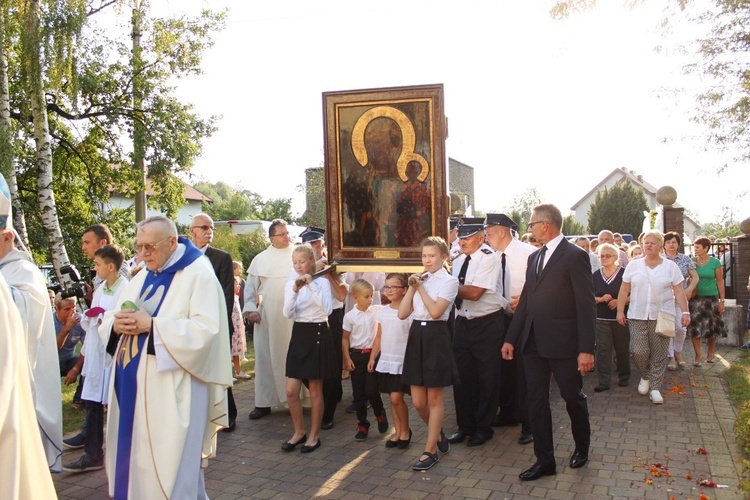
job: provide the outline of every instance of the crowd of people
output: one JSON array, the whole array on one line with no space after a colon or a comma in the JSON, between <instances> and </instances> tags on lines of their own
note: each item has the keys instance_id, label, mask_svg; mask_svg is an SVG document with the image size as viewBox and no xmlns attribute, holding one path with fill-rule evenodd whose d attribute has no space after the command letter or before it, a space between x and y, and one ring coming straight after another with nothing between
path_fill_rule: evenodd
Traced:
<instances>
[{"instance_id":1,"label":"crowd of people","mask_svg":"<svg viewBox=\"0 0 750 500\"><path fill-rule=\"evenodd\" d=\"M128 263L104 224L88 227L82 236L83 253L92 261L97 276L82 298L60 293L51 300L27 253L16 248L18 240L8 222L11 209L0 196L0 291L12 299L0 308L1 320L26 340L2 350L13 360L4 368L14 381L10 419L34 412L33 424L14 431L1 424L0 447L16 446L23 460L3 471L12 480L0 482L0 492L13 499L35 487L55 493L45 471L84 472L106 468L110 495L116 498L205 498L204 466L217 452L217 432L236 430L237 409L232 391L233 381L250 377L240 367L246 351L246 325L252 332L255 361L255 399L250 421L287 407L294 432L281 444L281 452L312 453L322 445L321 433L334 428L334 416L347 378L352 387L353 440L365 441L375 423L389 449L411 447L414 423L409 421L409 401L425 427L426 439L411 468L420 472L434 467L453 445L482 446L492 439L496 426L520 426L519 445L533 444L536 461L518 477L526 482L557 473L549 394L553 376L568 411L575 448L567 463L573 469L587 464L592 434L583 375L597 370L597 393L630 385L632 357L639 378L638 392L662 405L661 384L665 371L685 368L682 349L688 334L695 350L695 367L714 362L716 340L727 333L723 320L725 289L721 260L709 255L710 241L699 239L694 242L695 260L680 253L681 235L648 231L625 249L614 232L603 230L596 239L564 237L561 211L551 204L534 207L525 243L515 222L504 214L452 220L448 241L432 235L420 242L422 271L416 274L368 272L339 273L327 266L324 229L311 227L302 234L303 244L293 245L284 220L273 220L268 231L270 246L254 258L242 280L243 265L213 246L214 221L205 213L193 217L189 238L179 236L174 222L163 216L152 216L137 224L134 262ZM63 441L59 376L67 384L78 384L77 397L86 409L80 432ZM452 387L457 426L446 433L444 390ZM84 448L79 460L62 464L62 449ZM390 401L389 416L382 395ZM311 409L307 423L303 408Z\"/></svg>"}]
</instances>

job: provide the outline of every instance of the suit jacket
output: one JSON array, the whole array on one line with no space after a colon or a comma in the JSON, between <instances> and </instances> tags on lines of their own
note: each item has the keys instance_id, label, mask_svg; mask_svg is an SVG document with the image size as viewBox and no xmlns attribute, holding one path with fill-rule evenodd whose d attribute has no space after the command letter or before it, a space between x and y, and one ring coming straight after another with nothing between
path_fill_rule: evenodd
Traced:
<instances>
[{"instance_id":1,"label":"suit jacket","mask_svg":"<svg viewBox=\"0 0 750 500\"><path fill-rule=\"evenodd\" d=\"M563 239L552 254L539 277L536 276L537 261L540 254L540 249L529 255L526 273L526 281L515 313L506 337L506 342L514 344L515 348L523 351L533 328L535 342L540 356L547 358L575 358L582 352L594 354L594 347L596 316L596 307L589 255L583 249Z\"/></svg>"},{"instance_id":2,"label":"suit jacket","mask_svg":"<svg viewBox=\"0 0 750 500\"><path fill-rule=\"evenodd\" d=\"M222 288L224 297L226 302L227 316L229 326L230 342L234 329L232 318L232 312L234 305L234 282L233 261L230 254L221 250L208 246L205 252L205 256L209 259L214 270L217 278Z\"/></svg>"}]
</instances>

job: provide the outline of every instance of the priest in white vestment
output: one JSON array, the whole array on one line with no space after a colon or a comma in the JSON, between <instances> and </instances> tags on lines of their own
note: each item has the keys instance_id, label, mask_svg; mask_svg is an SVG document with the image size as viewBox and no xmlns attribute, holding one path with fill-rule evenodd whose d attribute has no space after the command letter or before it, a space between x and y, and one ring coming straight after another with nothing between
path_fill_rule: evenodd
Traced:
<instances>
[{"instance_id":1,"label":"priest in white vestment","mask_svg":"<svg viewBox=\"0 0 750 500\"><path fill-rule=\"evenodd\" d=\"M61 472L62 438L62 405L55 331L49 297L43 275L27 253L17 250L14 246L16 236L11 228L10 198L4 178L0 174L0 272L9 286L12 298L20 313L26 347L22 350L28 354L27 364L39 433L50 471Z\"/></svg>"},{"instance_id":2,"label":"priest in white vestment","mask_svg":"<svg viewBox=\"0 0 750 500\"><path fill-rule=\"evenodd\" d=\"M228 325L223 292L209 262L189 240L178 236L175 224L164 216L152 216L139 223L136 238L136 247L147 268L137 274L121 294L115 311L107 313L98 331L102 335L111 330L120 336L114 356L115 364L111 378L110 401L108 414L106 463L110 494L116 499L207 498L202 467L207 465L206 459L216 455L216 432L227 425L226 389L232 384L231 365L227 360L229 349Z\"/></svg>"},{"instance_id":3,"label":"priest in white vestment","mask_svg":"<svg viewBox=\"0 0 750 500\"><path fill-rule=\"evenodd\" d=\"M270 413L271 408L286 402L286 358L292 330L293 321L283 316L284 288L292 270L292 256L293 248L285 221L278 219L273 221L269 229L270 246L254 258L248 269L248 275L245 287L245 304L243 313L254 325L253 343L255 352L255 408L250 414L250 419L258 419Z\"/></svg>"},{"instance_id":4,"label":"priest in white vestment","mask_svg":"<svg viewBox=\"0 0 750 500\"><path fill-rule=\"evenodd\" d=\"M0 499L16 499L57 498L36 422L24 335L25 331L20 315L13 301L8 284L0 273L0 377L3 381L0 385Z\"/></svg>"}]
</instances>

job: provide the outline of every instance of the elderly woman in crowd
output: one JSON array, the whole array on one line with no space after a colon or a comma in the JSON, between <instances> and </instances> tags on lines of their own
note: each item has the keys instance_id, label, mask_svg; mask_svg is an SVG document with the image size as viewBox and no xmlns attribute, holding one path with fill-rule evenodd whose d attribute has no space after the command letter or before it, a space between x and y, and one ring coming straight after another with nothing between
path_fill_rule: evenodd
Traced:
<instances>
[{"instance_id":1,"label":"elderly woman in crowd","mask_svg":"<svg viewBox=\"0 0 750 500\"><path fill-rule=\"evenodd\" d=\"M696 267L691 258L684 254L679 252L682 245L682 241L681 236L676 232L672 231L664 234L664 241L665 257L676 264L682 273L684 280L682 284L687 298L691 297L698 284L698 276L696 272ZM680 368L685 367L686 363L682 357L682 350L686 334L686 330L681 326L681 316L684 311L675 302L675 337L670 340L669 349L669 358L667 366L669 370L674 370L679 366Z\"/></svg>"},{"instance_id":2,"label":"elderly woman in crowd","mask_svg":"<svg viewBox=\"0 0 750 500\"><path fill-rule=\"evenodd\" d=\"M593 272L593 279L597 308L596 331L596 364L599 376L599 384L594 388L595 392L607 391L610 387L613 348L616 358L618 384L621 388L627 386L630 378L630 361L629 348L630 336L627 328L617 322L617 315L618 295L622 282L623 275L625 270L619 266L618 249L613 244L605 243L598 246L599 258L601 262L601 268Z\"/></svg>"},{"instance_id":3,"label":"elderly woman in crowd","mask_svg":"<svg viewBox=\"0 0 750 500\"><path fill-rule=\"evenodd\" d=\"M691 324L687 331L692 340L695 353L694 366L698 367L702 365L701 339L707 339L707 361L713 364L715 345L718 337L727 335L725 325L722 318L725 308L725 291L723 273L721 262L717 258L709 256L710 242L706 237L695 239L694 247L696 271L699 278L695 297L690 299L690 312Z\"/></svg>"},{"instance_id":4,"label":"elderly woman in crowd","mask_svg":"<svg viewBox=\"0 0 750 500\"><path fill-rule=\"evenodd\" d=\"M630 261L623 276L623 282L618 295L617 312L617 320L622 326L629 325L631 339L630 348L635 363L642 375L638 388L639 393L644 395L649 394L652 402L656 404L664 403L660 390L663 376L667 365L669 338L656 333L657 316L660 311L673 315L675 299L684 312L687 307L687 301L681 284L684 279L677 265L659 255L664 241L662 234L654 229L644 233L642 243L644 257ZM681 325L687 327L690 323L690 315L686 312L681 315ZM626 319L625 304L629 295L629 307Z\"/></svg>"}]
</instances>

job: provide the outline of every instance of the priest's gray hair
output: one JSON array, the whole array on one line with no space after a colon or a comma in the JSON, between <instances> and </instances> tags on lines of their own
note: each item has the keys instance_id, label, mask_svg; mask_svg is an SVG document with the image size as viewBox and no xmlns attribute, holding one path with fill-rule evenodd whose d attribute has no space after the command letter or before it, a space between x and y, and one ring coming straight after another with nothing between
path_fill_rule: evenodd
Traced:
<instances>
[{"instance_id":1,"label":"priest's gray hair","mask_svg":"<svg viewBox=\"0 0 750 500\"><path fill-rule=\"evenodd\" d=\"M163 215L155 215L146 218L137 224L137 231L142 231L143 227L149 224L159 224L159 233L165 236L178 236L178 233L176 225L172 220Z\"/></svg>"}]
</instances>

